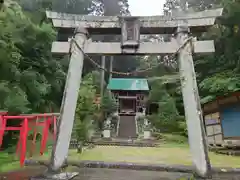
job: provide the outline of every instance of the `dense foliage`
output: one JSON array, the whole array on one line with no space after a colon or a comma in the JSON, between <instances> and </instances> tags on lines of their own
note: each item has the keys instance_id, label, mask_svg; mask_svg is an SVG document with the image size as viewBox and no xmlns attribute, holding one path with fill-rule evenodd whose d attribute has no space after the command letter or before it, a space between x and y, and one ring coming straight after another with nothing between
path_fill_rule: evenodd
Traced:
<instances>
[{"instance_id":1,"label":"dense foliage","mask_svg":"<svg viewBox=\"0 0 240 180\"><path fill-rule=\"evenodd\" d=\"M165 4L165 14L176 14L186 10L191 11L196 11L220 7L224 7L223 17L217 20L217 24L201 36L197 35L199 39L214 40L215 44L216 52L209 55L194 55L194 62L197 75L197 79L199 87L199 93L201 98L201 102L204 103L212 100L218 96L224 95L228 93L238 91L240 87L239 81L240 79L239 72L239 22L240 22L238 17L240 10L240 5L239 1L229 0L220 1L210 0L167 0ZM152 118L154 123L157 125L158 129L163 129L163 131L180 131L182 133L186 132L186 126L183 120L184 111L183 106L179 82L172 83L172 78L169 82L169 75L173 77L176 75L170 75L177 72L177 69L173 68L169 64L173 63L160 58L159 61L163 64L156 69L157 73L151 72L152 79L157 82L153 82L150 99L152 98L160 104L159 113ZM156 59L155 57L142 61L148 66L155 63ZM178 128L175 124L179 124Z\"/></svg>"},{"instance_id":2,"label":"dense foliage","mask_svg":"<svg viewBox=\"0 0 240 180\"><path fill-rule=\"evenodd\" d=\"M93 132L95 131L102 130L104 121L111 114L116 111L116 105L114 100L110 92L106 90L103 97L101 99L99 103L100 104L96 103L96 97L98 97L98 91L99 85L100 84L96 85L95 81L99 75L96 71L95 73L90 73L86 75L83 79L79 92L79 96L78 101L75 117L74 135L76 139L84 141L84 140L89 139Z\"/></svg>"},{"instance_id":3,"label":"dense foliage","mask_svg":"<svg viewBox=\"0 0 240 180\"><path fill-rule=\"evenodd\" d=\"M20 113L49 112L59 112L68 63L68 57L57 58L52 56L50 51L52 42L56 37L56 32L49 21L45 19L44 10L49 9L70 13L103 15L105 2L105 9L110 7L109 1L93 0L25 0L14 1L6 0L5 5L1 6L0 15L0 70L1 74L0 83L0 109L8 111L13 114ZM164 9L166 14L172 13L180 7L185 10L202 10L221 6L224 7L224 17L218 20L217 24L207 32L202 35L199 39L212 39L215 41L216 53L209 55L199 56L194 56L195 67L197 74L197 79L199 86L199 90L202 102L210 101L217 96L230 92L236 91L240 89L240 63L239 59L240 37L239 24L240 2L232 0L217 1L213 0L167 0ZM135 69L142 69L159 64L157 67L142 74L136 74L133 76L144 77L148 77L151 88L149 102L155 103L159 105L159 111L149 117L155 127L160 130L170 132L174 131L186 134L186 127L184 123L184 113L178 74L176 66L177 64L176 59L168 59L160 57L135 57L115 57L114 65L114 69L120 71L131 71ZM76 128L75 135L79 138L85 139L89 129L94 125L91 120L102 122L106 115L114 111L114 104L114 100L106 92L99 108L93 102L96 96L100 93L99 88L99 72L93 71L97 69L85 59L84 67L84 76L79 95L76 117ZM125 14L129 14L127 0L123 0L118 6L111 0L112 12L107 12L113 15L121 13ZM9 143L9 138L12 139L12 135L7 135L6 141ZM98 63L100 57L93 57ZM153 38L158 39L160 37L148 37L148 40ZM185 6L187 1L188 7ZM108 76L106 76L106 84Z\"/></svg>"}]
</instances>

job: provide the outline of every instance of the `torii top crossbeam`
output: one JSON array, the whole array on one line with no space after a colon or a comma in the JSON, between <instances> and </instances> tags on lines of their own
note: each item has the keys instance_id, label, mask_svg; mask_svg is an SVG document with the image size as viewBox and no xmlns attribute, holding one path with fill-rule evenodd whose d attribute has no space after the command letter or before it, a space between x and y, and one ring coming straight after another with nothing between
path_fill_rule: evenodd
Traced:
<instances>
[{"instance_id":1,"label":"torii top crossbeam","mask_svg":"<svg viewBox=\"0 0 240 180\"><path fill-rule=\"evenodd\" d=\"M137 33L134 39L138 39L140 34L172 34L176 33L177 28L181 26L187 26L192 33L197 32L203 32L205 31L214 24L216 17L221 16L223 10L221 9L209 10L195 13L191 13L179 16L149 16L143 17L121 16L122 17L114 16L97 16L81 15L61 13L56 12L46 11L47 18L51 19L54 27L58 29L60 34L62 34L67 37L71 37L74 33L74 29L81 27L87 29L88 33L91 35L97 34L106 35L122 34L122 37L126 36L126 32L123 32L124 25L127 21L134 24ZM179 45L175 42L160 42L156 43L150 42L140 42L136 40L138 47L134 53L139 55L152 54L170 54L177 51ZM84 52L88 54L108 54L114 55L123 53L121 46L121 43L97 42L93 42L89 41L84 47ZM214 45L213 41L195 41L193 44L195 53L207 53L214 52ZM62 40L53 42L52 47L52 53L59 54L65 54L69 52L70 44L66 38L64 43ZM125 54L131 54L131 52L129 53L125 52Z\"/></svg>"},{"instance_id":2,"label":"torii top crossbeam","mask_svg":"<svg viewBox=\"0 0 240 180\"><path fill-rule=\"evenodd\" d=\"M205 31L214 24L216 17L221 16L223 8L218 8L220 9L208 10L177 16L155 16L135 17L139 19L141 28L140 34L172 34L176 32L177 27L183 25L187 25L190 29L191 32L201 32ZM87 28L90 34L121 34L121 23L120 19L124 17L114 16L96 16L82 15L61 13L49 11L46 11L47 18L52 19L52 24L53 22L54 27L59 28L71 30L75 29L77 27L82 27Z\"/></svg>"}]
</instances>

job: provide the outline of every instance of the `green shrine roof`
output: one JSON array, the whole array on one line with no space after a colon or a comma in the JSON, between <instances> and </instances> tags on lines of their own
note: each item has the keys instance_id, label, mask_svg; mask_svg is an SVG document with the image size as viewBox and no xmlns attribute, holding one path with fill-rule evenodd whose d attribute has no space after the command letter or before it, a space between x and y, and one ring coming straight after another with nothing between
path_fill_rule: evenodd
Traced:
<instances>
[{"instance_id":1,"label":"green shrine roof","mask_svg":"<svg viewBox=\"0 0 240 180\"><path fill-rule=\"evenodd\" d=\"M149 91L149 87L148 84L147 79L137 78L111 78L107 87L107 89L112 90L118 90L135 91Z\"/></svg>"}]
</instances>

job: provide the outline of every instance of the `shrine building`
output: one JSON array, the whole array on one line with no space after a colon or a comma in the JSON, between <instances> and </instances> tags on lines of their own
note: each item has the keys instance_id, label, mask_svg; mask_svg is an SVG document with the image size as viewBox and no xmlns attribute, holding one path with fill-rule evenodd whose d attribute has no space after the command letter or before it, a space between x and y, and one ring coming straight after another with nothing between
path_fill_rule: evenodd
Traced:
<instances>
[{"instance_id":1,"label":"shrine building","mask_svg":"<svg viewBox=\"0 0 240 180\"><path fill-rule=\"evenodd\" d=\"M111 91L113 94L115 98L118 105L118 111L119 115L131 114L134 115L139 112L141 113L146 109L145 104L146 99L148 95L149 89L148 83L147 79L141 78L111 78L107 87L107 89Z\"/></svg>"}]
</instances>

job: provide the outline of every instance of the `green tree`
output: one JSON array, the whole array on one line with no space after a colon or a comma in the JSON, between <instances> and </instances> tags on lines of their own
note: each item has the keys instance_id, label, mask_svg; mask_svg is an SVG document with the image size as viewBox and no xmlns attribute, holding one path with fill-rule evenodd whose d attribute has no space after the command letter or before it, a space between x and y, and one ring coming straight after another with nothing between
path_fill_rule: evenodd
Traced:
<instances>
[{"instance_id":1,"label":"green tree","mask_svg":"<svg viewBox=\"0 0 240 180\"><path fill-rule=\"evenodd\" d=\"M92 126L92 121L97 108L96 104L94 103L96 96L96 87L94 84L93 77L92 73L90 73L83 78L79 92L79 96L77 106L75 117L75 123L74 134L78 140L83 141L88 139L90 131L93 127Z\"/></svg>"},{"instance_id":2,"label":"green tree","mask_svg":"<svg viewBox=\"0 0 240 180\"><path fill-rule=\"evenodd\" d=\"M60 58L53 57L51 51L51 44L56 38L56 32L48 21L43 20L45 16L45 9L53 9L52 4L56 1L48 0L32 0L34 1L24 0L17 1L11 0L5 0L5 6L0 12L0 69L1 73L0 84L0 108L7 111L11 114L27 113L58 112L60 108L63 91L66 77L66 73L69 61L66 57ZM89 4L93 2L89 0L80 0L77 2L70 2L72 3L68 8L69 12L77 10L81 14L87 14L94 10L94 6L88 10ZM10 144L10 141L15 138L10 133L5 136L5 145ZM75 5L75 10L71 9ZM89 69L89 66L84 68Z\"/></svg>"},{"instance_id":3,"label":"green tree","mask_svg":"<svg viewBox=\"0 0 240 180\"><path fill-rule=\"evenodd\" d=\"M104 119L106 119L109 115L113 113L117 110L117 106L116 101L112 95L111 92L107 91L104 94L103 98L101 100L101 104L100 108L101 110L104 114Z\"/></svg>"}]
</instances>

